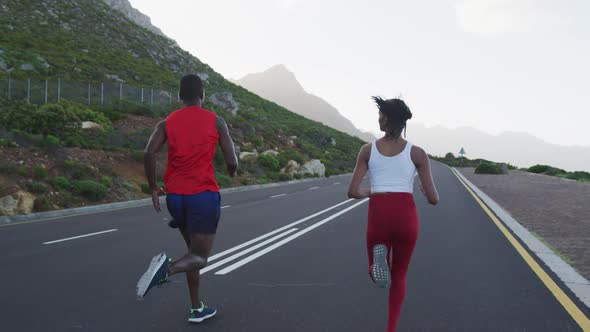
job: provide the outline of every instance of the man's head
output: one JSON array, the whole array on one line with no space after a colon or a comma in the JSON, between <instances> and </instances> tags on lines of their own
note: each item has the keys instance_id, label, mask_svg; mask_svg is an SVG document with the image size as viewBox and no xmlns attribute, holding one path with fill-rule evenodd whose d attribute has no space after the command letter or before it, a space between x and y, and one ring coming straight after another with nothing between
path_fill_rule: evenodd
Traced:
<instances>
[{"instance_id":1,"label":"man's head","mask_svg":"<svg viewBox=\"0 0 590 332\"><path fill-rule=\"evenodd\" d=\"M203 83L200 77L194 74L190 74L185 76L181 79L180 86L180 90L179 95L185 104L194 104L203 100L204 98L204 90Z\"/></svg>"}]
</instances>

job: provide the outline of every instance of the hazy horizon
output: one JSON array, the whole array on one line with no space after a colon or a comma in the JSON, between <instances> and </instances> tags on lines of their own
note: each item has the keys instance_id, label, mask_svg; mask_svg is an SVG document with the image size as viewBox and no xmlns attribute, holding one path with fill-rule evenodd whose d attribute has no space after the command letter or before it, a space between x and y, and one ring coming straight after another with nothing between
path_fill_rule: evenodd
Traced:
<instances>
[{"instance_id":1,"label":"hazy horizon","mask_svg":"<svg viewBox=\"0 0 590 332\"><path fill-rule=\"evenodd\" d=\"M153 23L187 50L228 78L239 79L247 74L260 72L278 64L284 64L294 73L308 92L325 99L362 130L378 134L377 114L369 96L403 97L414 113L413 122L449 128L471 127L493 135L505 132L525 132L553 144L572 146L590 146L590 136L585 128L590 122L590 101L585 97L590 81L590 44L581 42L590 38L590 24L584 18L590 14L590 4L581 0L562 2L558 1L459 0L398 2L370 1L359 7L357 2L328 0L264 0L253 3L244 3L234 0L203 1L196 3L180 0L167 0L166 5L154 0L130 0L132 5L150 17Z\"/></svg>"}]
</instances>

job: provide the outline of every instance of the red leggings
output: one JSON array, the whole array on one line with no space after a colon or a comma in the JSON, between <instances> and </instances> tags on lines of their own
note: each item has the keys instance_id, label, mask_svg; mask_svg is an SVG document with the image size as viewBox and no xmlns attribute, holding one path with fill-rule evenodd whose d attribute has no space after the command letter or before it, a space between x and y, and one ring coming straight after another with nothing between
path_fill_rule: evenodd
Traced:
<instances>
[{"instance_id":1,"label":"red leggings","mask_svg":"<svg viewBox=\"0 0 590 332\"><path fill-rule=\"evenodd\" d=\"M388 193L371 195L369 206L369 212L367 230L367 249L369 261L369 272L373 261L373 246L380 244L386 245L388 249L387 259L389 263L391 274L391 287L389 291L389 311L387 332L395 332L406 290L406 275L418 235L418 220L416 208L412 194L406 193Z\"/></svg>"}]
</instances>

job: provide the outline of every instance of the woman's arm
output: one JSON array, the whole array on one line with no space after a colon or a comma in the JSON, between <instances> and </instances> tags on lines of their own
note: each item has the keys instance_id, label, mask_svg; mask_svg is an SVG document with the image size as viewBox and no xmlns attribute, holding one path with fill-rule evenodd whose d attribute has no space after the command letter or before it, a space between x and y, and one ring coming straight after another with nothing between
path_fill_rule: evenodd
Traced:
<instances>
[{"instance_id":1,"label":"woman's arm","mask_svg":"<svg viewBox=\"0 0 590 332\"><path fill-rule=\"evenodd\" d=\"M360 185L362 181L368 170L368 163L370 158L371 148L371 144L365 144L361 149L358 156L357 161L354 172L348 191L348 197L353 198L360 199L369 197L371 193L369 189L360 189Z\"/></svg>"},{"instance_id":2,"label":"woman's arm","mask_svg":"<svg viewBox=\"0 0 590 332\"><path fill-rule=\"evenodd\" d=\"M430 204L434 205L438 204L439 200L439 195L436 189L432 176L429 158L425 151L421 148L413 145L411 153L411 158L416 166L421 183L421 188L427 199Z\"/></svg>"}]
</instances>

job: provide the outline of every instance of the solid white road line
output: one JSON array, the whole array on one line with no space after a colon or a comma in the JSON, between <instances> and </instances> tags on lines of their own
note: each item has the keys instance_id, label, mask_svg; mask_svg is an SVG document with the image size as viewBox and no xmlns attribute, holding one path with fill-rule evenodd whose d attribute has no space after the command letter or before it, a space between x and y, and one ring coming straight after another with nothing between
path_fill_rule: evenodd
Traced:
<instances>
[{"instance_id":1,"label":"solid white road line","mask_svg":"<svg viewBox=\"0 0 590 332\"><path fill-rule=\"evenodd\" d=\"M315 190L321 188L319 187L311 187L313 188L309 188L309 190Z\"/></svg>"},{"instance_id":2,"label":"solid white road line","mask_svg":"<svg viewBox=\"0 0 590 332\"><path fill-rule=\"evenodd\" d=\"M276 195L270 196L270 198L275 198L285 196L288 194L280 194Z\"/></svg>"},{"instance_id":3,"label":"solid white road line","mask_svg":"<svg viewBox=\"0 0 590 332\"><path fill-rule=\"evenodd\" d=\"M220 266L235 259L247 254L279 239L293 232L297 231L297 228L293 228L289 230L271 238L256 245L238 253L224 259L214 264L206 266L206 267L200 270L200 274L203 274Z\"/></svg>"},{"instance_id":4,"label":"solid white road line","mask_svg":"<svg viewBox=\"0 0 590 332\"><path fill-rule=\"evenodd\" d=\"M222 206L221 209L223 209L231 207L231 205L225 205L227 206Z\"/></svg>"},{"instance_id":5,"label":"solid white road line","mask_svg":"<svg viewBox=\"0 0 590 332\"><path fill-rule=\"evenodd\" d=\"M106 230L104 231L87 234L62 239L51 241L45 242L43 243L44 245L57 243L71 240L88 237L103 234L117 231L119 229L109 229L111 230Z\"/></svg>"},{"instance_id":6,"label":"solid white road line","mask_svg":"<svg viewBox=\"0 0 590 332\"><path fill-rule=\"evenodd\" d=\"M339 185L342 183L338 182L336 182L332 185Z\"/></svg>"},{"instance_id":7,"label":"solid white road line","mask_svg":"<svg viewBox=\"0 0 590 332\"><path fill-rule=\"evenodd\" d=\"M232 253L243 248L266 238L302 223L314 218L322 214L339 207L353 200L354 199L349 199L340 203L325 209L309 216L296 221L287 225L265 234L241 244L209 257L208 261L211 262L222 257Z\"/></svg>"},{"instance_id":8,"label":"solid white road line","mask_svg":"<svg viewBox=\"0 0 590 332\"><path fill-rule=\"evenodd\" d=\"M215 273L217 275L224 275L268 253L301 236L326 223L336 218L361 205L370 200L367 198L341 211L294 234L264 249L252 255L229 266Z\"/></svg>"}]
</instances>

